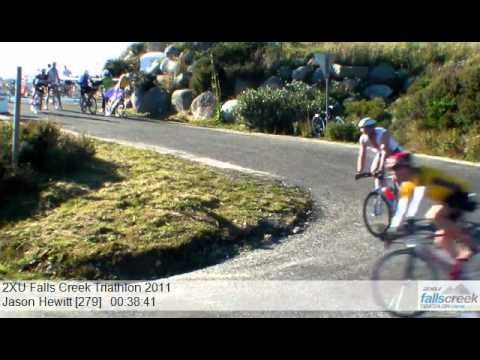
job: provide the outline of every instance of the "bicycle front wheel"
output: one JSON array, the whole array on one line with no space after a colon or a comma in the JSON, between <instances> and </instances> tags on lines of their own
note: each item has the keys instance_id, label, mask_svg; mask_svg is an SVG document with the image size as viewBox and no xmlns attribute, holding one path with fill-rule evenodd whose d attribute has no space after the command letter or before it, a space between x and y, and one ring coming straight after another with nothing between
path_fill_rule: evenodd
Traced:
<instances>
[{"instance_id":1,"label":"bicycle front wheel","mask_svg":"<svg viewBox=\"0 0 480 360\"><path fill-rule=\"evenodd\" d=\"M387 232L390 226L391 222L392 215L392 211L388 202L382 194L378 190L370 193L367 197L364 202L363 211L363 217L365 225L368 231L374 236L379 238Z\"/></svg>"},{"instance_id":2,"label":"bicycle front wheel","mask_svg":"<svg viewBox=\"0 0 480 360\"><path fill-rule=\"evenodd\" d=\"M86 102L86 100L82 97L80 100L80 108L82 113L85 113L87 109Z\"/></svg>"},{"instance_id":3,"label":"bicycle front wheel","mask_svg":"<svg viewBox=\"0 0 480 360\"><path fill-rule=\"evenodd\" d=\"M428 260L416 252L414 248L396 250L382 257L375 265L372 275L372 280L374 281L373 290L374 297L378 304L384 308L387 312L399 317L413 317L420 316L425 311L412 310L418 306L418 290L416 280L438 280L438 274L436 270Z\"/></svg>"},{"instance_id":4,"label":"bicycle front wheel","mask_svg":"<svg viewBox=\"0 0 480 360\"><path fill-rule=\"evenodd\" d=\"M88 105L88 109L90 113L90 114L95 115L97 111L97 103L95 98L93 97L92 96L89 100Z\"/></svg>"}]
</instances>

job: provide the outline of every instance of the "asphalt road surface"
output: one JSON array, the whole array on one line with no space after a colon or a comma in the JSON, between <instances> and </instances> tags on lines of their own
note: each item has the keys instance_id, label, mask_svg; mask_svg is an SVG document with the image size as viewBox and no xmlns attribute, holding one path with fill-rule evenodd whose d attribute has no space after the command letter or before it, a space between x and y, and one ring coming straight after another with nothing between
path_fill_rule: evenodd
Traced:
<instances>
[{"instance_id":1,"label":"asphalt road surface","mask_svg":"<svg viewBox=\"0 0 480 360\"><path fill-rule=\"evenodd\" d=\"M282 178L286 183L300 186L312 192L315 203L314 215L305 232L282 239L276 244L268 248L257 249L228 260L220 264L176 277L184 279L259 280L368 280L374 263L385 251L383 245L366 232L361 217L362 203L367 193L373 188L372 179L356 182L354 178L358 147L280 136L251 135L146 119L121 119L81 114L77 105L66 105L64 111L45 112L35 116L29 110L27 104L22 104L22 117L29 119L47 118L60 124L66 129L98 137L150 146L159 146L202 158L212 159L271 174ZM474 191L480 193L480 167L432 159L421 158L418 162L440 168L471 183ZM387 316L383 313L252 313L246 312L229 314L221 313L201 314L187 312L179 314L163 313L156 316L267 316L317 316L321 317L342 316ZM470 218L480 221L478 212ZM153 314L138 314L134 316L152 316Z\"/></svg>"}]
</instances>

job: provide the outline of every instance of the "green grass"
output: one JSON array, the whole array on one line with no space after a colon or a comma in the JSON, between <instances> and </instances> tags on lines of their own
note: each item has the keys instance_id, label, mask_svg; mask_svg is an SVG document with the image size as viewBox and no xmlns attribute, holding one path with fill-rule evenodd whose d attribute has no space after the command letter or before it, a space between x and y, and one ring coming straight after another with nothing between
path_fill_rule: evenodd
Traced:
<instances>
[{"instance_id":1,"label":"green grass","mask_svg":"<svg viewBox=\"0 0 480 360\"><path fill-rule=\"evenodd\" d=\"M18 202L24 200L21 196L2 203L0 231L0 276L8 279L21 278L138 279L169 275L216 263L236 254L241 246L258 246L264 234L287 232L304 217L313 204L309 194L298 188L286 187L277 181L231 172L224 172L173 157L117 145L95 142L97 156L87 167L68 177L41 180L41 191L23 204L25 209L18 210ZM271 227L267 219L276 219L279 224Z\"/></svg>"}]
</instances>

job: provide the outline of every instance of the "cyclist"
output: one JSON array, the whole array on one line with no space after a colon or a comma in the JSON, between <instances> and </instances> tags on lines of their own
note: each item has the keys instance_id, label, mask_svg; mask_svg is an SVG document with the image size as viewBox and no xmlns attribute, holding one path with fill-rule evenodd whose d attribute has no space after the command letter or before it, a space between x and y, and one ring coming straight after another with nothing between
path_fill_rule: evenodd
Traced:
<instances>
[{"instance_id":1,"label":"cyclist","mask_svg":"<svg viewBox=\"0 0 480 360\"><path fill-rule=\"evenodd\" d=\"M83 75L79 79L78 83L80 87L80 92L81 98L88 95L93 89L93 87L91 79L88 70L85 70Z\"/></svg>"},{"instance_id":2,"label":"cyclist","mask_svg":"<svg viewBox=\"0 0 480 360\"><path fill-rule=\"evenodd\" d=\"M33 82L34 88L34 92L32 97L32 101L34 100L37 94L39 95L40 99L40 104L39 109L41 110L42 109L43 99L44 93L48 85L48 77L47 73L45 69L42 69L40 73L34 78Z\"/></svg>"},{"instance_id":3,"label":"cyclist","mask_svg":"<svg viewBox=\"0 0 480 360\"><path fill-rule=\"evenodd\" d=\"M105 100L109 105L110 110L115 108L115 103L119 101L124 95L127 89L131 87L131 84L133 80L133 75L129 73L122 75L116 85L111 89L105 92L104 96ZM110 116L112 115L110 111L105 111L105 116Z\"/></svg>"},{"instance_id":4,"label":"cyclist","mask_svg":"<svg viewBox=\"0 0 480 360\"><path fill-rule=\"evenodd\" d=\"M386 161L386 169L393 172L394 178L400 185L400 198L397 211L392 220L392 231L398 229L405 217L414 218L425 195L435 203L426 214L426 219L431 219L437 228L435 240L436 245L446 250L457 261L450 275L452 279L458 279L464 262L470 258L475 250L475 246L472 237L458 225L457 221L464 211L473 212L476 207L475 203L468 198L469 186L466 182L448 175L436 169L422 166L418 167L414 166L411 154L407 152L401 152L389 157ZM462 241L456 246L455 240Z\"/></svg>"},{"instance_id":5,"label":"cyclist","mask_svg":"<svg viewBox=\"0 0 480 360\"><path fill-rule=\"evenodd\" d=\"M403 151L396 140L394 139L386 129L376 126L377 122L373 119L369 117L363 119L359 122L358 126L362 132L359 142L360 142L360 148L357 163L357 175L363 172L366 162L367 148L371 148L376 154L371 166L371 173L375 174L384 169L384 165L385 159L389 156ZM377 189L386 184L383 181L375 177L375 188Z\"/></svg>"},{"instance_id":6,"label":"cyclist","mask_svg":"<svg viewBox=\"0 0 480 360\"><path fill-rule=\"evenodd\" d=\"M58 103L58 107L62 110L63 110L60 93L59 91L60 81L61 81L56 66L56 62L53 62L51 67L48 72L48 76L49 86L53 93L53 96L57 98ZM48 105L50 97L50 90L47 95L47 111L48 109Z\"/></svg>"}]
</instances>

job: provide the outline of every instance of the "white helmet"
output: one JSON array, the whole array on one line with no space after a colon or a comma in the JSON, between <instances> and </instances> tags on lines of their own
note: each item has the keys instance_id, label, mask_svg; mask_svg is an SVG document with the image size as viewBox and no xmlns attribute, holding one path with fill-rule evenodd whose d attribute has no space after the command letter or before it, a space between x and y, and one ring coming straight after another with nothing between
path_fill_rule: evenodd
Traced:
<instances>
[{"instance_id":1,"label":"white helmet","mask_svg":"<svg viewBox=\"0 0 480 360\"><path fill-rule=\"evenodd\" d=\"M358 126L360 129L363 128L372 126L376 125L376 121L373 119L369 117L363 119L359 122Z\"/></svg>"}]
</instances>

